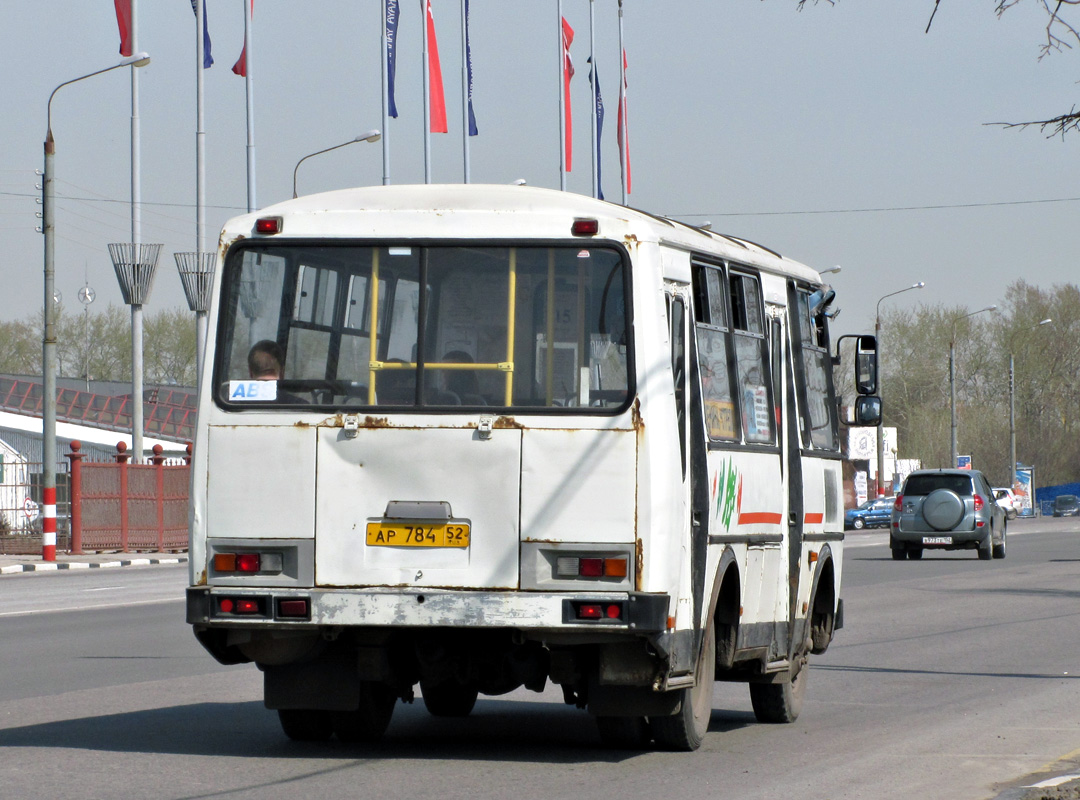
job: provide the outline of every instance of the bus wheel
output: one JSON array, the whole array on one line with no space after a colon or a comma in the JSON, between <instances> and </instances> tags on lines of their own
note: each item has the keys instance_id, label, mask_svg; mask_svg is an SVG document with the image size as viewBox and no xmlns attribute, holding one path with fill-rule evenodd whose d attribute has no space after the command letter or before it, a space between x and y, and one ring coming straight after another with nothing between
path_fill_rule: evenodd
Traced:
<instances>
[{"instance_id":1,"label":"bus wheel","mask_svg":"<svg viewBox=\"0 0 1080 800\"><path fill-rule=\"evenodd\" d=\"M281 726L286 736L293 741L314 742L320 742L329 740L333 733L333 722L331 712L319 710L305 709L279 709L278 713Z\"/></svg>"},{"instance_id":2,"label":"bus wheel","mask_svg":"<svg viewBox=\"0 0 1080 800\"><path fill-rule=\"evenodd\" d=\"M693 687L676 691L682 692L678 711L672 716L648 718L652 734L658 745L669 750L692 751L699 748L707 731L711 716L713 690L715 679L715 627L711 617L707 624L695 675L696 681Z\"/></svg>"},{"instance_id":3,"label":"bus wheel","mask_svg":"<svg viewBox=\"0 0 1080 800\"><path fill-rule=\"evenodd\" d=\"M425 706L430 714L439 717L465 717L469 715L475 704L479 693L476 685L471 683L462 684L453 679L449 679L437 684L430 685L421 680L421 690Z\"/></svg>"},{"instance_id":4,"label":"bus wheel","mask_svg":"<svg viewBox=\"0 0 1080 800\"><path fill-rule=\"evenodd\" d=\"M749 683L752 705L757 721L767 723L791 723L797 719L802 708L808 674L808 663L804 663L798 673L782 683Z\"/></svg>"},{"instance_id":5,"label":"bus wheel","mask_svg":"<svg viewBox=\"0 0 1080 800\"><path fill-rule=\"evenodd\" d=\"M601 742L605 748L621 750L642 750L648 746L652 738L649 727L649 723L645 717L632 717L598 716L596 722Z\"/></svg>"},{"instance_id":6,"label":"bus wheel","mask_svg":"<svg viewBox=\"0 0 1080 800\"><path fill-rule=\"evenodd\" d=\"M372 742L378 740L388 727L397 698L393 691L386 685L378 682L364 681L360 683L360 696L359 707L353 711L343 711L333 712L333 729L339 740L346 742Z\"/></svg>"}]
</instances>

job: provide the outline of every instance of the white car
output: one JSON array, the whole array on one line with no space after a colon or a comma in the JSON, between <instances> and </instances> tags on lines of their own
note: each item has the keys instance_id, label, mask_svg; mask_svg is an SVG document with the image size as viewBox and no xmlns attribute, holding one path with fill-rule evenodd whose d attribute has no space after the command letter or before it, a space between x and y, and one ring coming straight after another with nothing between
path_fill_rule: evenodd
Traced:
<instances>
[{"instance_id":1,"label":"white car","mask_svg":"<svg viewBox=\"0 0 1080 800\"><path fill-rule=\"evenodd\" d=\"M1021 509L1021 502L1011 489L1005 488L993 488L996 503L1005 511L1007 520L1015 519Z\"/></svg>"}]
</instances>

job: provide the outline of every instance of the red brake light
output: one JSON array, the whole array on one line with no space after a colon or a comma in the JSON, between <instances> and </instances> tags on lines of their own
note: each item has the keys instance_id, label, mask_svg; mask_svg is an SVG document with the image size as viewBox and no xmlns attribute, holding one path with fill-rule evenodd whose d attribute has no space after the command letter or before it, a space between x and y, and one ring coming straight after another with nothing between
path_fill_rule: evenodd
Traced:
<instances>
[{"instance_id":1,"label":"red brake light","mask_svg":"<svg viewBox=\"0 0 1080 800\"><path fill-rule=\"evenodd\" d=\"M235 612L239 614L254 614L259 613L259 604L258 600L252 599L238 598L235 602Z\"/></svg>"},{"instance_id":2,"label":"red brake light","mask_svg":"<svg viewBox=\"0 0 1080 800\"><path fill-rule=\"evenodd\" d=\"M978 511L982 510L984 506L984 502L981 496L976 493L973 498L974 504L974 510Z\"/></svg>"},{"instance_id":3,"label":"red brake light","mask_svg":"<svg viewBox=\"0 0 1080 800\"><path fill-rule=\"evenodd\" d=\"M582 558L580 561L580 569L579 574L584 577L599 577L604 575L604 559L598 558Z\"/></svg>"},{"instance_id":4,"label":"red brake light","mask_svg":"<svg viewBox=\"0 0 1080 800\"><path fill-rule=\"evenodd\" d=\"M240 572L246 572L248 573L259 572L261 567L260 560L260 554L236 554L236 570Z\"/></svg>"},{"instance_id":5,"label":"red brake light","mask_svg":"<svg viewBox=\"0 0 1080 800\"><path fill-rule=\"evenodd\" d=\"M283 226L283 219L280 217L270 217L266 218L259 218L256 222L256 232L263 234L274 234L281 233Z\"/></svg>"},{"instance_id":6,"label":"red brake light","mask_svg":"<svg viewBox=\"0 0 1080 800\"><path fill-rule=\"evenodd\" d=\"M902 495L897 495L894 501L893 509L898 512L902 510Z\"/></svg>"},{"instance_id":7,"label":"red brake light","mask_svg":"<svg viewBox=\"0 0 1080 800\"><path fill-rule=\"evenodd\" d=\"M578 619L602 619L604 615L604 611L602 606L598 604L583 604L578 607Z\"/></svg>"},{"instance_id":8,"label":"red brake light","mask_svg":"<svg viewBox=\"0 0 1080 800\"><path fill-rule=\"evenodd\" d=\"M599 224L597 219L575 219L572 224L571 233L576 236L594 236L598 234L599 230Z\"/></svg>"}]
</instances>

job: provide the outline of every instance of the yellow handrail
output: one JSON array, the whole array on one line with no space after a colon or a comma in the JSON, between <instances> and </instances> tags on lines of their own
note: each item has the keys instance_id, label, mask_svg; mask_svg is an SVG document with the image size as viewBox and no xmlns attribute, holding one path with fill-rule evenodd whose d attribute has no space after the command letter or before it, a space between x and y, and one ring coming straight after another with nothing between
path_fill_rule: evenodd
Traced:
<instances>
[{"instance_id":1,"label":"yellow handrail","mask_svg":"<svg viewBox=\"0 0 1080 800\"><path fill-rule=\"evenodd\" d=\"M378 305L379 261L379 249L375 246L372 250L371 290L370 313L370 333L368 404L374 405L376 401L376 373L378 368L374 366L377 362L377 339Z\"/></svg>"},{"instance_id":2,"label":"yellow handrail","mask_svg":"<svg viewBox=\"0 0 1080 800\"><path fill-rule=\"evenodd\" d=\"M505 363L506 374L505 405L508 406L512 405L516 319L516 283L517 253L516 248L510 248L509 257L508 292L508 340L507 359Z\"/></svg>"}]
</instances>

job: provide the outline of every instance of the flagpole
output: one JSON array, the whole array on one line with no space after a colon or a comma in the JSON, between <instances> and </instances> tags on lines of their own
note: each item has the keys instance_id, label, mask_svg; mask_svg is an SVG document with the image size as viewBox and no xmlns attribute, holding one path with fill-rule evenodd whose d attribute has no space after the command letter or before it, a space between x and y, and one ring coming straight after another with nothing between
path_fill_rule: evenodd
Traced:
<instances>
[{"instance_id":1,"label":"flagpole","mask_svg":"<svg viewBox=\"0 0 1080 800\"><path fill-rule=\"evenodd\" d=\"M623 0L618 0L619 46L620 80L619 119L623 122L619 131L620 143L620 163L621 185L622 189L621 198L622 205L626 205L628 201L627 181L628 151L628 126L626 100L626 68L624 42L624 23Z\"/></svg>"},{"instance_id":2,"label":"flagpole","mask_svg":"<svg viewBox=\"0 0 1080 800\"><path fill-rule=\"evenodd\" d=\"M594 0L589 0L590 16L590 54L593 95L591 119L592 119L592 140L593 144L592 163L592 197L599 198L598 152L600 143L597 134L597 119L596 96L597 71L595 57L595 9Z\"/></svg>"},{"instance_id":3,"label":"flagpole","mask_svg":"<svg viewBox=\"0 0 1080 800\"><path fill-rule=\"evenodd\" d=\"M469 136L470 132L468 107L469 101L469 95L468 32L468 0L461 0L461 61L462 77L463 163L464 184L468 184L470 180L470 155Z\"/></svg>"},{"instance_id":4,"label":"flagpole","mask_svg":"<svg viewBox=\"0 0 1080 800\"><path fill-rule=\"evenodd\" d=\"M565 192L567 188L566 161L566 126L565 89L565 70L564 35L562 23L563 16L562 11L562 0L557 0L558 59L559 67L558 73L559 79L558 91L559 105L559 128L558 132L560 157L560 189Z\"/></svg>"},{"instance_id":5,"label":"flagpole","mask_svg":"<svg viewBox=\"0 0 1080 800\"><path fill-rule=\"evenodd\" d=\"M423 20L422 24L423 32L423 97L424 119L424 171L426 184L431 184L431 149L430 126L430 83L428 26L427 21L429 0L421 0Z\"/></svg>"},{"instance_id":6,"label":"flagpole","mask_svg":"<svg viewBox=\"0 0 1080 800\"><path fill-rule=\"evenodd\" d=\"M390 156L389 143L390 137L389 114L389 77L388 72L389 48L389 41L387 24L389 0L382 0L382 15L381 28L382 52L381 57L382 67L381 71L382 77L382 152L383 168L382 185L390 185Z\"/></svg>"},{"instance_id":7,"label":"flagpole","mask_svg":"<svg viewBox=\"0 0 1080 800\"><path fill-rule=\"evenodd\" d=\"M247 209L249 213L256 209L256 173L254 127L253 44L253 0L242 0L244 7L245 39L244 47L245 57L245 78L246 100L247 135L246 155L247 159Z\"/></svg>"}]
</instances>

